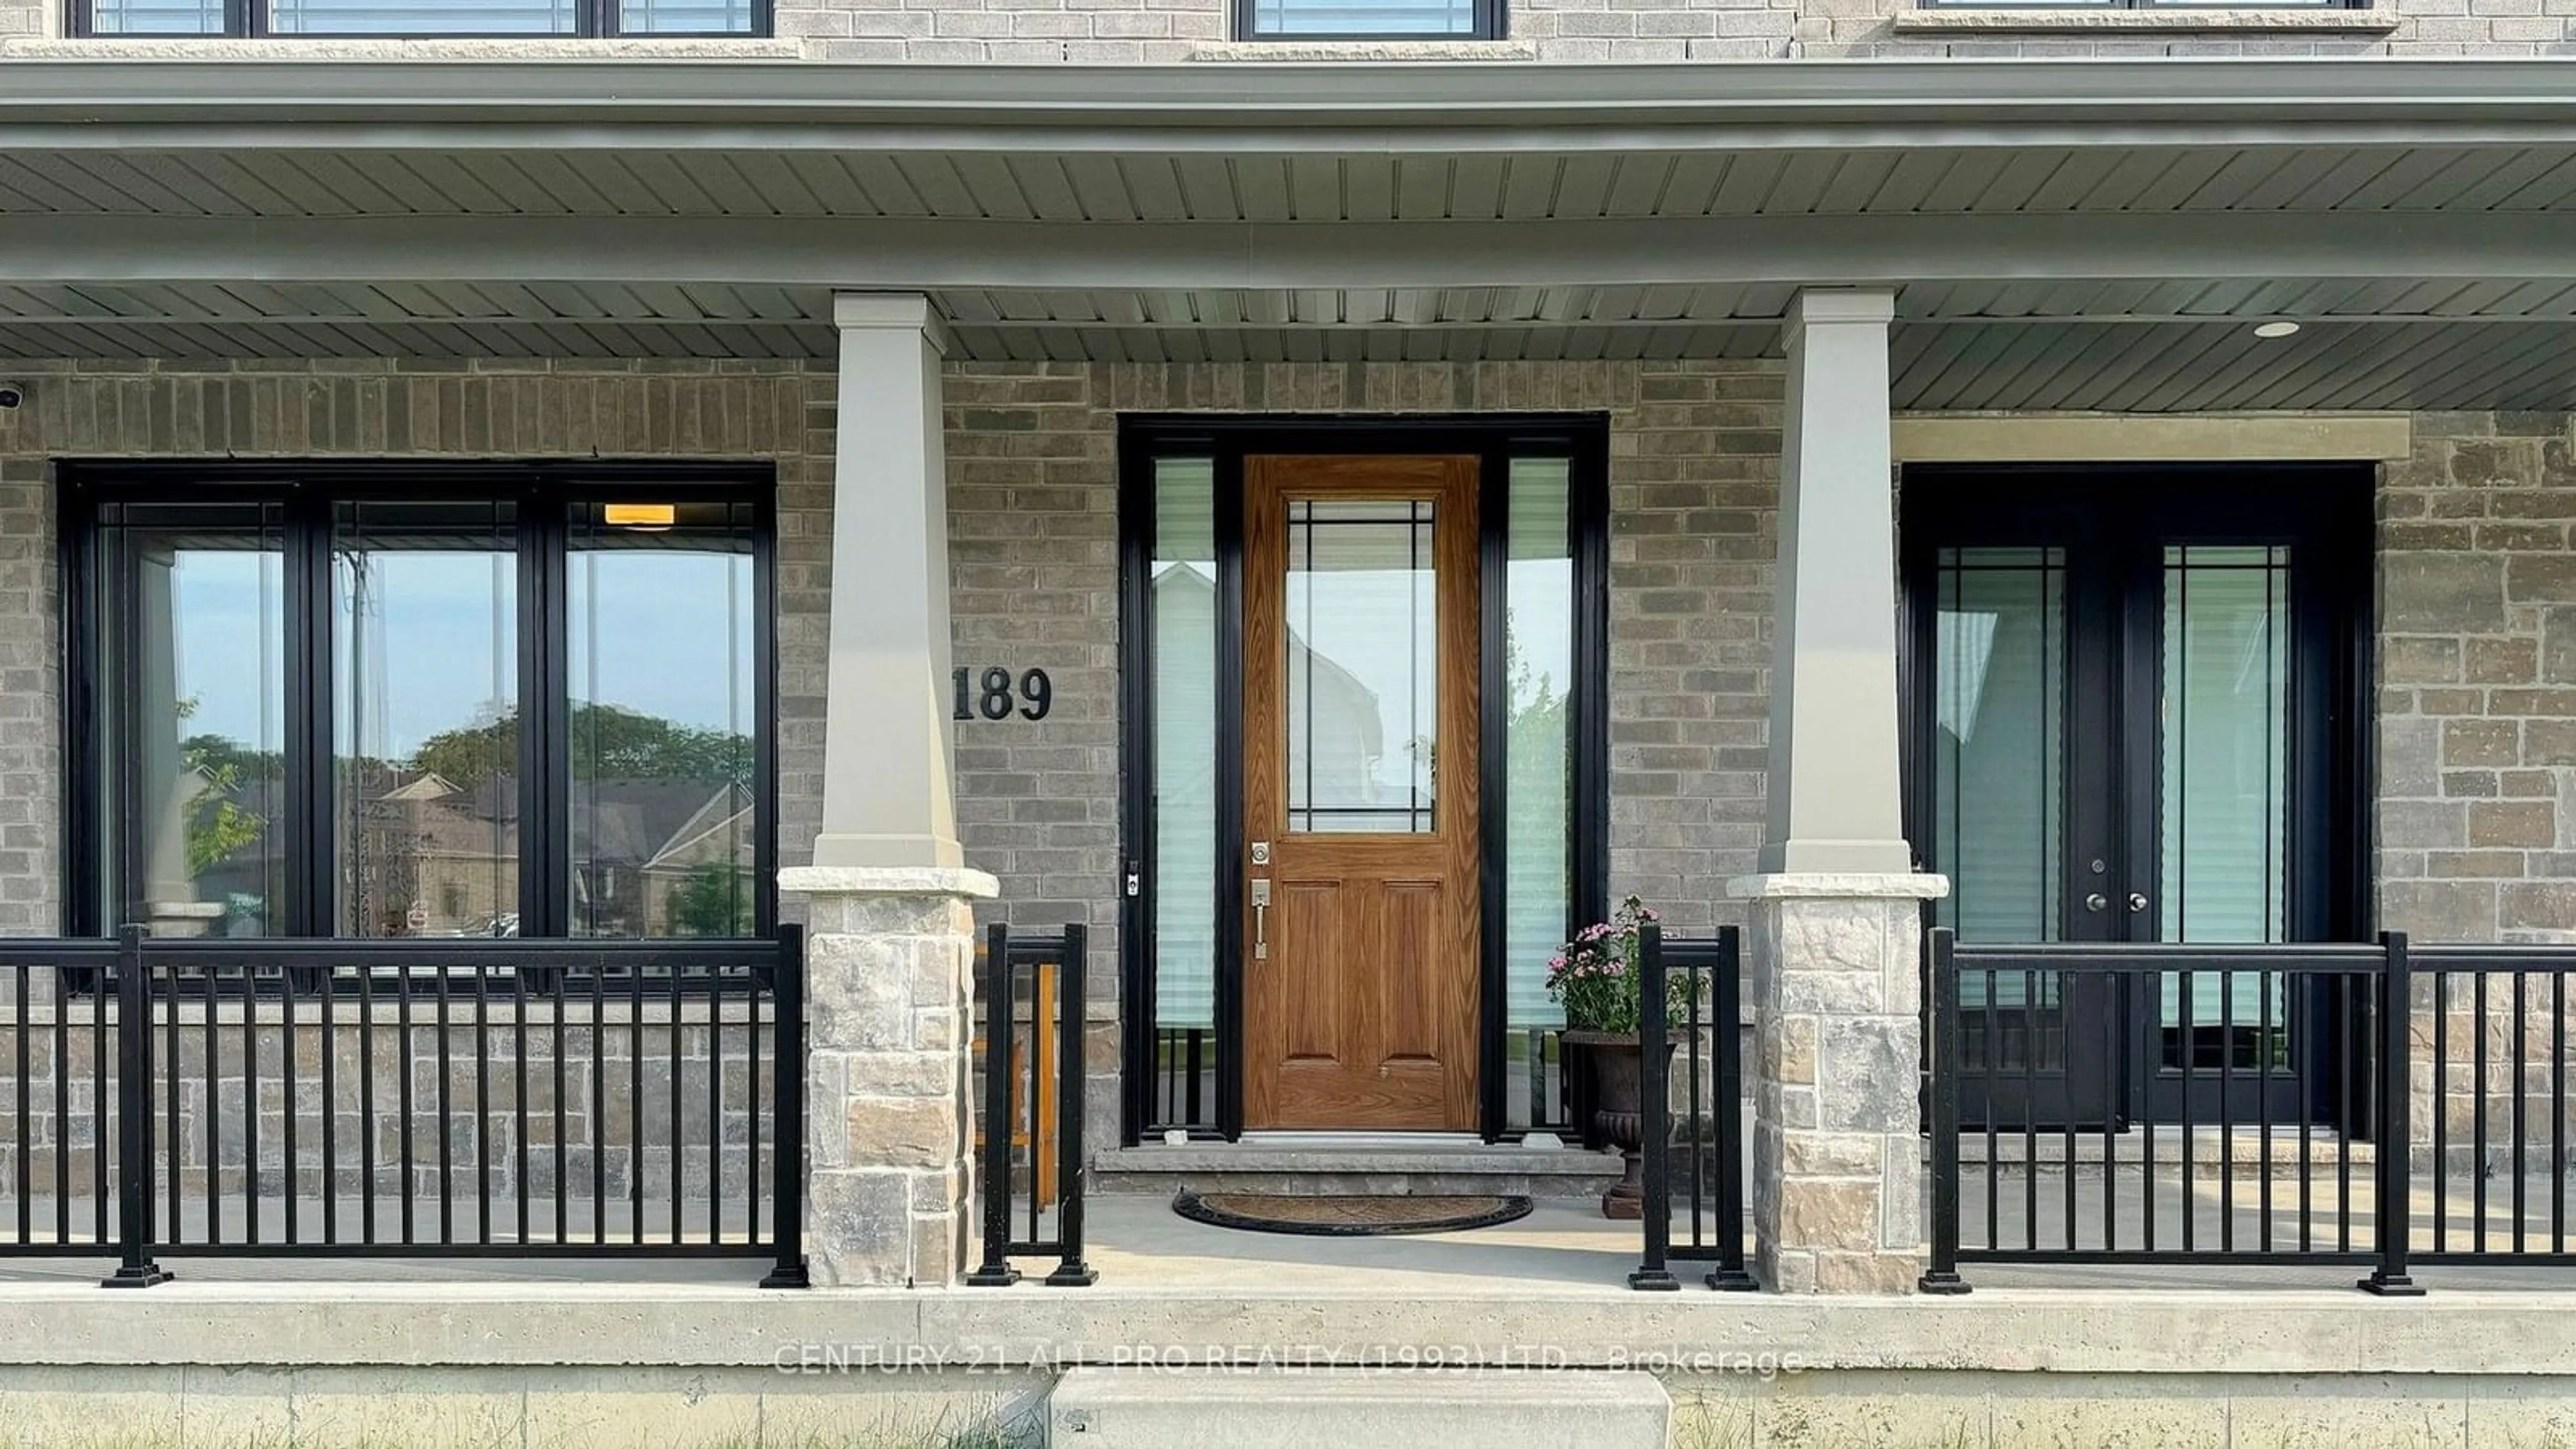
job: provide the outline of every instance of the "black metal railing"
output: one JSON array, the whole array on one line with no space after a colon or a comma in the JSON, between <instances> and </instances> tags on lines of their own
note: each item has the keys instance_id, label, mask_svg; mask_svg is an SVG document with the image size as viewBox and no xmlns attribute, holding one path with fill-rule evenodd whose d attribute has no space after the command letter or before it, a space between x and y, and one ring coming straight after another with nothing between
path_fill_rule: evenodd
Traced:
<instances>
[{"instance_id":1,"label":"black metal railing","mask_svg":"<svg viewBox=\"0 0 2576 1449\"><path fill-rule=\"evenodd\" d=\"M2405 1033L2392 1033L2392 1049L2413 1054L2398 1059L2397 1080L2429 1077L2423 1125L2414 1132L2406 1163L2412 1176L2413 1260L2427 1264L2474 1264L2504 1261L2576 1266L2568 1213L2576 1100L2569 1095L2571 983L2576 983L2576 949L2552 946L2418 945L2410 952L2412 1022Z\"/></svg>"},{"instance_id":2,"label":"black metal railing","mask_svg":"<svg viewBox=\"0 0 2576 1449\"><path fill-rule=\"evenodd\" d=\"M2412 946L2401 932L2372 945L1966 945L1939 929L1927 935L1927 1117L1931 1170L1931 1291L1962 1291L1960 1263L2354 1264L2372 1269L2360 1286L2385 1294L2411 1293L2416 1263L2576 1264L2568 1243L2567 996L2576 950L2544 947Z\"/></svg>"},{"instance_id":3,"label":"black metal railing","mask_svg":"<svg viewBox=\"0 0 2576 1449\"><path fill-rule=\"evenodd\" d=\"M1059 1262L1043 1281L1050 1286L1090 1286L1098 1275L1084 1260L1085 985L1088 931L1076 923L1053 935L1016 935L1004 924L989 926L982 965L980 1066L983 1090L979 1119L983 1257L966 1281L972 1287L1010 1286L1021 1279L1009 1259L1019 1256L1055 1256ZM1015 1208L1025 1208L1026 1235L1015 1236Z\"/></svg>"},{"instance_id":4,"label":"black metal railing","mask_svg":"<svg viewBox=\"0 0 2576 1449\"><path fill-rule=\"evenodd\" d=\"M1740 932L1728 925L1706 940L1666 940L1657 924L1647 923L1640 934L1640 1132L1644 1258L1628 1282L1636 1290L1674 1290L1679 1286L1668 1265L1675 1261L1710 1262L1707 1286L1724 1291L1751 1291L1757 1286L1747 1269L1741 1035ZM1674 1112L1673 1030L1680 1027L1682 1110ZM1672 1023L1669 1006L1678 1000L1684 1019ZM1674 1241L1675 1214L1682 1215L1682 1240Z\"/></svg>"},{"instance_id":5,"label":"black metal railing","mask_svg":"<svg viewBox=\"0 0 2576 1449\"><path fill-rule=\"evenodd\" d=\"M116 1286L160 1282L159 1256L387 1257L652 1255L769 1258L768 1286L803 1286L803 929L789 925L772 941L378 941L155 939L130 926L114 941L0 942L0 985L15 987L7 1018L10 1103L0 1118L11 1212L0 1220L0 1254L117 1255Z\"/></svg>"}]
</instances>

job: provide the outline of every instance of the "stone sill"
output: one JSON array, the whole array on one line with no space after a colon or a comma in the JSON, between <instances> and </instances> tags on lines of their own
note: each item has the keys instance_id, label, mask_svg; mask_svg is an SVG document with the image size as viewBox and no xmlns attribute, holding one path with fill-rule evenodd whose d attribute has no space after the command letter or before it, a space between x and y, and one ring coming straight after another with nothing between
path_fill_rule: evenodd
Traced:
<instances>
[{"instance_id":1,"label":"stone sill","mask_svg":"<svg viewBox=\"0 0 2576 1449\"><path fill-rule=\"evenodd\" d=\"M0 58L42 60L255 61L473 61L798 60L804 52L796 40L757 38L652 39L320 37L307 38L169 37L118 39L0 38Z\"/></svg>"},{"instance_id":2,"label":"stone sill","mask_svg":"<svg viewBox=\"0 0 2576 1449\"><path fill-rule=\"evenodd\" d=\"M1534 61L1538 55L1534 43L1503 41L1388 41L1284 42L1232 42L1203 46L1193 52L1190 59L1201 62L1387 62Z\"/></svg>"},{"instance_id":3,"label":"stone sill","mask_svg":"<svg viewBox=\"0 0 2576 1449\"><path fill-rule=\"evenodd\" d=\"M2383 35L2395 31L2399 22L2393 10L2384 5L2365 9L2168 8L2164 9L2013 8L1917 8L1900 12L1891 20L1895 33L1907 35L1973 35L2030 33L2210 34L2215 33L2286 33Z\"/></svg>"}]
</instances>

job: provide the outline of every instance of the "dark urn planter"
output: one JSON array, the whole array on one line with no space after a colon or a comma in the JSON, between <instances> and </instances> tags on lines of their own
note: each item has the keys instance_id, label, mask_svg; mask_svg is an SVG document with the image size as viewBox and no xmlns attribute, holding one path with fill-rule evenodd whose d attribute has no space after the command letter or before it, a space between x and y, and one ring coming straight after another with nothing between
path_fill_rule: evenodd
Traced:
<instances>
[{"instance_id":1,"label":"dark urn planter","mask_svg":"<svg viewBox=\"0 0 2576 1449\"><path fill-rule=\"evenodd\" d=\"M1635 1034L1571 1030L1562 1039L1569 1045L1582 1047L1591 1065L1595 1127L1622 1155L1625 1175L1603 1195L1601 1207L1605 1219L1632 1220L1642 1218L1642 1043ZM1663 1046L1668 1061L1675 1043L1668 1039Z\"/></svg>"}]
</instances>

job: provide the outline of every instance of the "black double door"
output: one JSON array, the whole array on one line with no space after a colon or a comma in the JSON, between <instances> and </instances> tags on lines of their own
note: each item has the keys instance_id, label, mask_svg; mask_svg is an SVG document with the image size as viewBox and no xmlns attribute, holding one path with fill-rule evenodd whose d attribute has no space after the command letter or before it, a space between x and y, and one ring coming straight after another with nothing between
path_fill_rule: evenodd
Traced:
<instances>
[{"instance_id":1,"label":"black double door","mask_svg":"<svg viewBox=\"0 0 2576 1449\"><path fill-rule=\"evenodd\" d=\"M2366 718L2369 468L2304 466L2251 468L2062 467L2004 470L1909 468L1903 478L1902 526L1908 620L1910 834L1923 866L1952 882L1934 917L1969 942L2259 943L2347 938L2360 927L2366 820L2360 721ZM1971 1113L2001 1126L2117 1126L2136 1120L2294 1119L2327 1111L2335 1049L2332 1006L2307 987L2267 972L2170 974L2131 980L2037 971L2018 979L1962 979L1962 1055L1984 1084Z\"/></svg>"}]
</instances>

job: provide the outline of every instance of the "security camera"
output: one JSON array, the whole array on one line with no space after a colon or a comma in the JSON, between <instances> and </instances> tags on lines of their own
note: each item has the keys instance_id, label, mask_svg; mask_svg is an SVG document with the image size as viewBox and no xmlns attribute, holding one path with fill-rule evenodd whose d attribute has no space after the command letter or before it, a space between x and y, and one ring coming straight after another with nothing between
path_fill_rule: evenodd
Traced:
<instances>
[{"instance_id":1,"label":"security camera","mask_svg":"<svg viewBox=\"0 0 2576 1449\"><path fill-rule=\"evenodd\" d=\"M0 382L0 409L15 409L21 406L25 396L25 389L21 384Z\"/></svg>"}]
</instances>

